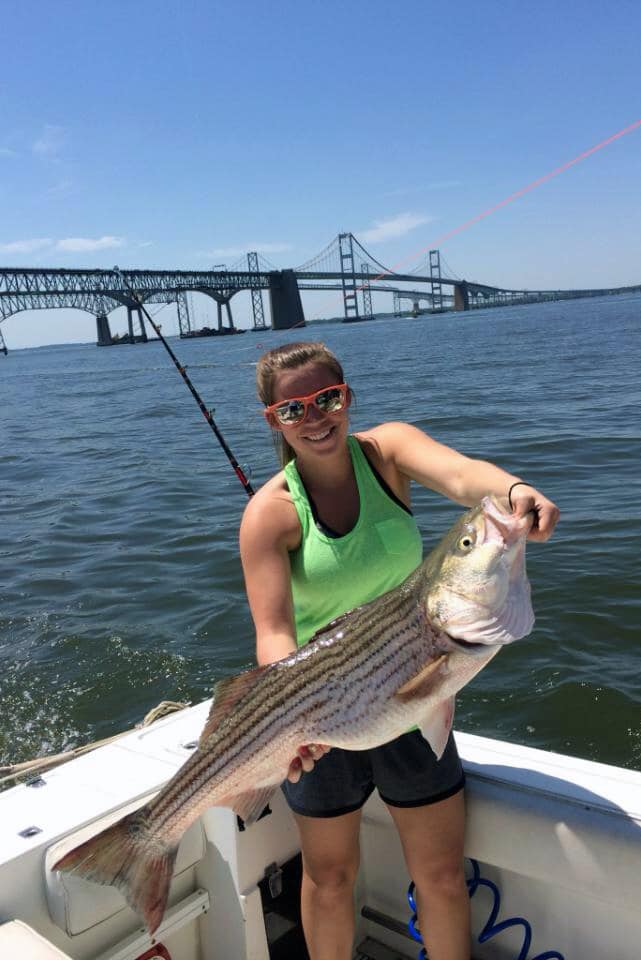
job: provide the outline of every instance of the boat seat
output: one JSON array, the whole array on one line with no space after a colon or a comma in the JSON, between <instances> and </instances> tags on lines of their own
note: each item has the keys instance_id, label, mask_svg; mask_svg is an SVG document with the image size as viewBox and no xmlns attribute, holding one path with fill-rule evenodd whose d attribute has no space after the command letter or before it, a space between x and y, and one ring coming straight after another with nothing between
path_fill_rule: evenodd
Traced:
<instances>
[{"instance_id":1,"label":"boat seat","mask_svg":"<svg viewBox=\"0 0 641 960\"><path fill-rule=\"evenodd\" d=\"M76 936L109 919L124 910L130 910L122 894L115 887L96 884L73 874L52 870L52 866L66 853L141 806L144 801L139 800L135 803L126 805L66 836L48 848L45 857L45 877L46 895L50 916L54 923L70 937ZM184 834L178 850L172 882L189 872L204 856L206 844L203 825L199 818ZM5 957L0 950L0 959Z\"/></svg>"},{"instance_id":2,"label":"boat seat","mask_svg":"<svg viewBox=\"0 0 641 960\"><path fill-rule=\"evenodd\" d=\"M0 925L0 957L4 960L71 960L68 954L64 953L22 921L18 920L13 920Z\"/></svg>"}]
</instances>

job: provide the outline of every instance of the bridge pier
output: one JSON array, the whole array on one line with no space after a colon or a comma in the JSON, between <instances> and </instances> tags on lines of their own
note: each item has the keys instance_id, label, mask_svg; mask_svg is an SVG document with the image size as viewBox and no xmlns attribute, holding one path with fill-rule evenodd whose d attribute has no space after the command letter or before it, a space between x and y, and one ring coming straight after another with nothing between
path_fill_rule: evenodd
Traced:
<instances>
[{"instance_id":1,"label":"bridge pier","mask_svg":"<svg viewBox=\"0 0 641 960\"><path fill-rule=\"evenodd\" d=\"M470 309L468 285L466 281L462 281L454 285L454 311L466 311Z\"/></svg>"},{"instance_id":2,"label":"bridge pier","mask_svg":"<svg viewBox=\"0 0 641 960\"><path fill-rule=\"evenodd\" d=\"M305 326L305 319L297 279L292 269L277 271L270 271L269 276L269 291L272 326L274 330Z\"/></svg>"},{"instance_id":3,"label":"bridge pier","mask_svg":"<svg viewBox=\"0 0 641 960\"><path fill-rule=\"evenodd\" d=\"M127 304L127 317L129 337L129 342L133 344L137 342L147 342L148 338L141 309L137 306L133 307ZM134 329L134 322L133 315L135 311L141 332L140 334L135 334Z\"/></svg>"},{"instance_id":4,"label":"bridge pier","mask_svg":"<svg viewBox=\"0 0 641 960\"><path fill-rule=\"evenodd\" d=\"M224 305L227 315L228 325L227 329L231 332L235 332L235 329L231 309L230 302L232 294L228 296L224 297L212 293L211 295L215 301L217 306L217 332L221 334L224 330L223 313L223 307Z\"/></svg>"},{"instance_id":5,"label":"bridge pier","mask_svg":"<svg viewBox=\"0 0 641 960\"><path fill-rule=\"evenodd\" d=\"M97 336L97 346L103 346L112 345L112 338L108 318L106 314L100 314L96 316Z\"/></svg>"}]
</instances>

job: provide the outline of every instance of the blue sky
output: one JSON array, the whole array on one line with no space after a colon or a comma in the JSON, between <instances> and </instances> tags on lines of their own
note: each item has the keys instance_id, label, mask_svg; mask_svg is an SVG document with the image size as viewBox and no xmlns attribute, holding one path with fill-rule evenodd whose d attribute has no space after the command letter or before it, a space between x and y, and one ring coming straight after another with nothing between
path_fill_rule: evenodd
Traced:
<instances>
[{"instance_id":1,"label":"blue sky","mask_svg":"<svg viewBox=\"0 0 641 960\"><path fill-rule=\"evenodd\" d=\"M292 3L114 0L108 3L23 0L3 8L5 42L0 67L0 266L202 267L235 260L242 251L258 248L279 266L295 266L323 248L340 230L353 231L382 263L394 263L432 245L440 235L641 117L641 6L622 0L607 7L597 2L416 2ZM540 188L441 245L442 255L459 276L499 285L530 288L623 285L641 282L641 127ZM73 311L20 314L1 324L10 347L94 338L93 318ZM249 324L249 301L240 297L231 303L238 323ZM320 296L305 299L309 317L321 311ZM174 313L166 308L166 331L175 329ZM324 299L324 312L341 310Z\"/></svg>"}]
</instances>

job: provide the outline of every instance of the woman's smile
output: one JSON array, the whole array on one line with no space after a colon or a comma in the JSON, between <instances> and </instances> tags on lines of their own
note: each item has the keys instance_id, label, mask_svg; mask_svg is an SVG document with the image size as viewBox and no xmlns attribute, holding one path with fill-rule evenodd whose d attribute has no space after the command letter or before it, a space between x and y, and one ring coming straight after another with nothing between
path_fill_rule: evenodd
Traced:
<instances>
[{"instance_id":1,"label":"woman's smile","mask_svg":"<svg viewBox=\"0 0 641 960\"><path fill-rule=\"evenodd\" d=\"M319 443L329 438L334 433L336 428L334 424L327 427L313 432L308 430L302 435L302 439L308 440L315 443Z\"/></svg>"}]
</instances>

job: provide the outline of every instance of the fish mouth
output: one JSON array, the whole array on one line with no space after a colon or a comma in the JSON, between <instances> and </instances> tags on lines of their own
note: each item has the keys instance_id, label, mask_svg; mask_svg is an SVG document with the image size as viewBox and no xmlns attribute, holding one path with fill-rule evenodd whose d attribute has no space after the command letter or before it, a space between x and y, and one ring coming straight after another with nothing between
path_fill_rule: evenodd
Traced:
<instances>
[{"instance_id":1,"label":"fish mouth","mask_svg":"<svg viewBox=\"0 0 641 960\"><path fill-rule=\"evenodd\" d=\"M475 641L467 641L463 639L458 639L447 633L442 633L440 639L439 648L445 653L461 652L469 656L474 656L487 655L493 648L502 646L502 643L486 643Z\"/></svg>"},{"instance_id":2,"label":"fish mouth","mask_svg":"<svg viewBox=\"0 0 641 960\"><path fill-rule=\"evenodd\" d=\"M526 537L530 530L534 521L534 512L530 511L523 517L517 519L513 513L504 511L498 499L493 496L486 496L482 501L483 517L485 521L485 534L487 540L501 540L507 547Z\"/></svg>"}]
</instances>

